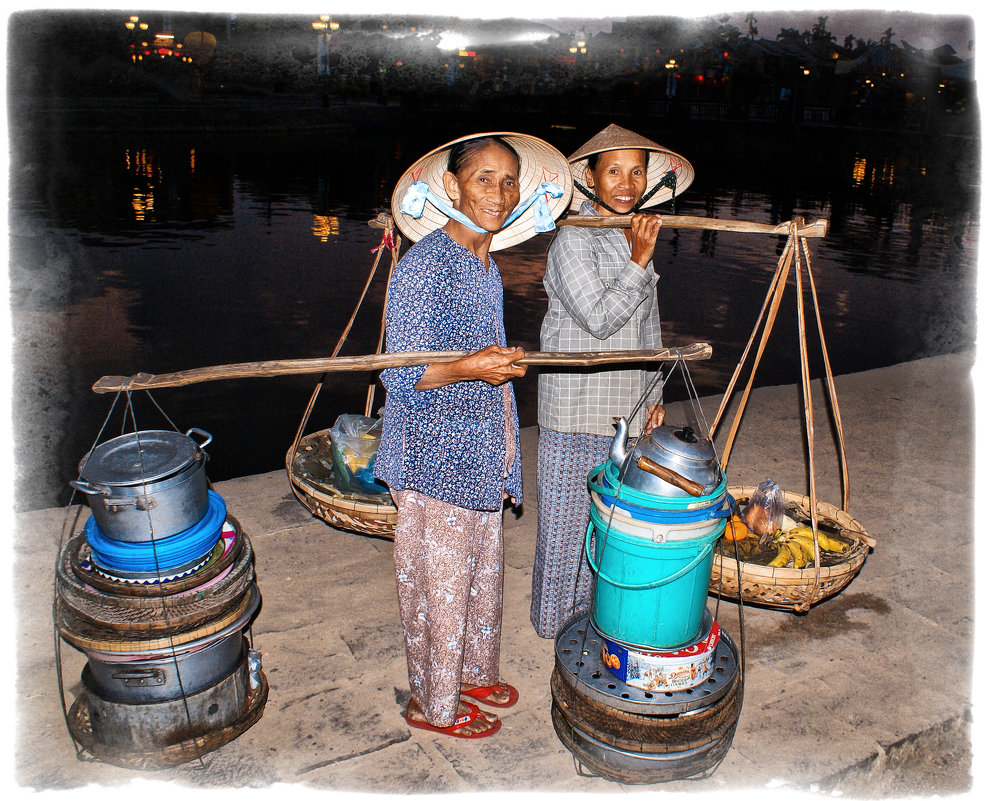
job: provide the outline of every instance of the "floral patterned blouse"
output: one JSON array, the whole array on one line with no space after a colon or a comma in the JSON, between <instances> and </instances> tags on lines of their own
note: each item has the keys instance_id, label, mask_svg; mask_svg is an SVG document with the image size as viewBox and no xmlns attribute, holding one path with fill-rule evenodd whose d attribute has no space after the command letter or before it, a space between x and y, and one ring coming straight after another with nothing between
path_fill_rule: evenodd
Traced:
<instances>
[{"instance_id":1,"label":"floral patterned blouse","mask_svg":"<svg viewBox=\"0 0 985 801\"><path fill-rule=\"evenodd\" d=\"M414 389L427 366L388 368L380 376L387 391L382 438L375 464L375 475L394 492L409 488L459 507L478 510L500 510L504 488L518 506L522 502L521 471L516 405L511 383L496 387L478 379L422 391ZM507 346L503 324L503 289L498 267L490 256L488 271L480 259L439 229L425 236L408 251L395 268L388 291L386 328L387 352L418 351L474 351L492 344ZM514 440L509 450L512 464L507 465L506 431ZM506 414L512 415L508 430Z\"/></svg>"}]
</instances>

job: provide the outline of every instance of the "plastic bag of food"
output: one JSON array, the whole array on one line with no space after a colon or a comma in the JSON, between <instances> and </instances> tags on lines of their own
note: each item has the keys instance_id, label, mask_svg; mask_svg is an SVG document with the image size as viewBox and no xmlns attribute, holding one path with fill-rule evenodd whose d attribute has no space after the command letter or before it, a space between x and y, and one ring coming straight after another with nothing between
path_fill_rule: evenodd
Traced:
<instances>
[{"instance_id":1,"label":"plastic bag of food","mask_svg":"<svg viewBox=\"0 0 985 801\"><path fill-rule=\"evenodd\" d=\"M775 533L780 528L785 509L781 491L777 483L768 478L759 484L742 513L742 520L753 534L759 536L761 544L765 544Z\"/></svg>"},{"instance_id":2,"label":"plastic bag of food","mask_svg":"<svg viewBox=\"0 0 985 801\"><path fill-rule=\"evenodd\" d=\"M387 488L374 479L373 469L381 438L383 421L361 415L343 414L337 418L334 426L329 431L332 455L338 485L345 491L355 491L373 494L387 493Z\"/></svg>"}]
</instances>

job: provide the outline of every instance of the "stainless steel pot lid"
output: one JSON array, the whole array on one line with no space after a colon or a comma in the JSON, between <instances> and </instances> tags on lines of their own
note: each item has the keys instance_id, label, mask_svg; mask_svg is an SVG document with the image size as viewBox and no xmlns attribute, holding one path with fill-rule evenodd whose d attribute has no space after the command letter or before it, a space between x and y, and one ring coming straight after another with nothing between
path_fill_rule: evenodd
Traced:
<instances>
[{"instance_id":1,"label":"stainless steel pot lid","mask_svg":"<svg viewBox=\"0 0 985 801\"><path fill-rule=\"evenodd\" d=\"M80 462L79 469L81 477L93 484L113 486L128 486L153 482L174 474L195 462L201 452L199 444L189 436L176 431L149 430L133 432L117 437L96 447Z\"/></svg>"},{"instance_id":2,"label":"stainless steel pot lid","mask_svg":"<svg viewBox=\"0 0 985 801\"><path fill-rule=\"evenodd\" d=\"M712 444L708 438L702 437L689 427L675 428L668 426L660 426L653 429L648 436L639 438L636 449L638 454L644 455L661 463L666 462L667 454L706 466L715 465L716 455Z\"/></svg>"}]
</instances>

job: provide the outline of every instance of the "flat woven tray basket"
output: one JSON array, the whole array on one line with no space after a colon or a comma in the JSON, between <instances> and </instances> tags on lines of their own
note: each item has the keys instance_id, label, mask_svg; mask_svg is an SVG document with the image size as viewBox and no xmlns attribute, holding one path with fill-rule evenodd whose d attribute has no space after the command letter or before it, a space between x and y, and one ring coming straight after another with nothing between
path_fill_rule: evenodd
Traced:
<instances>
[{"instance_id":1,"label":"flat woven tray basket","mask_svg":"<svg viewBox=\"0 0 985 801\"><path fill-rule=\"evenodd\" d=\"M331 477L324 481L315 482L300 472L298 459L308 451L316 449L328 436L328 430L323 430L307 435L300 440L295 457L288 469L292 485L299 500L311 513L334 527L349 531L392 539L397 517L397 510L389 494L383 494L378 502L332 492Z\"/></svg>"},{"instance_id":2,"label":"flat woven tray basket","mask_svg":"<svg viewBox=\"0 0 985 801\"><path fill-rule=\"evenodd\" d=\"M839 556L837 563L820 567L816 574L813 565L802 569L763 565L737 560L717 551L712 564L709 590L712 594L745 602L774 608L805 611L812 605L838 592L852 580L861 568L870 549L875 542L858 521L842 509L821 501L816 502L818 521L839 528L842 538L852 541L852 546L847 553ZM810 497L786 491L781 491L787 509L796 509L809 518ZM729 486L728 491L737 502L748 501L757 487L742 486Z\"/></svg>"}]
</instances>

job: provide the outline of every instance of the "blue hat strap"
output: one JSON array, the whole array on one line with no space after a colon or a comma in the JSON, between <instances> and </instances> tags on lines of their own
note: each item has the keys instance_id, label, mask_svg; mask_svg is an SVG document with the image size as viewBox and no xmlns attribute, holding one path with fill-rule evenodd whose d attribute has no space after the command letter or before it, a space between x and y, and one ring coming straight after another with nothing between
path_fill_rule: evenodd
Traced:
<instances>
[{"instance_id":1,"label":"blue hat strap","mask_svg":"<svg viewBox=\"0 0 985 801\"><path fill-rule=\"evenodd\" d=\"M453 219L478 233L485 234L490 232L479 226L463 214L432 192L426 181L414 181L402 199L400 211L404 214L408 214L416 219L422 215L425 203L429 202L449 218Z\"/></svg>"},{"instance_id":2,"label":"blue hat strap","mask_svg":"<svg viewBox=\"0 0 985 801\"><path fill-rule=\"evenodd\" d=\"M503 228L509 225L523 214L530 206L534 204L534 227L537 232L543 232L552 230L556 227L547 200L547 196L557 198L563 196L563 189L555 184L545 181L540 184L531 197L517 206L504 223Z\"/></svg>"},{"instance_id":3,"label":"blue hat strap","mask_svg":"<svg viewBox=\"0 0 985 801\"><path fill-rule=\"evenodd\" d=\"M423 213L425 204L429 202L444 214L478 233L489 233L434 193L425 181L415 181L410 186L402 199L400 211L418 219ZM525 201L517 206L504 223L504 229L519 217L532 205L534 206L534 227L537 232L543 232L555 229L554 220L547 202L547 196L554 198L563 196L562 188L550 182L542 182L531 196Z\"/></svg>"}]
</instances>

